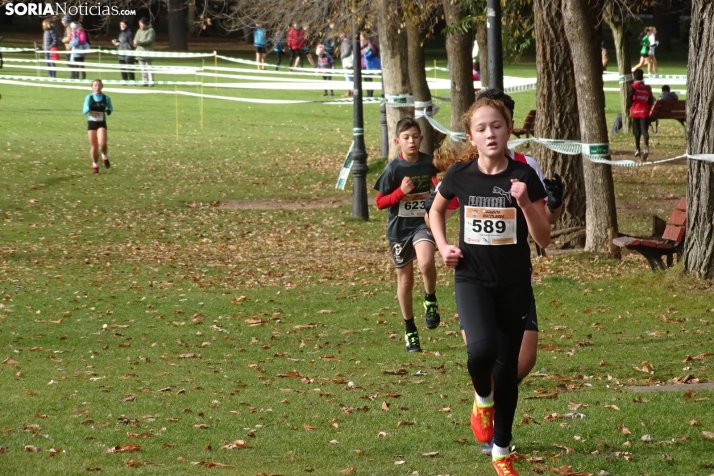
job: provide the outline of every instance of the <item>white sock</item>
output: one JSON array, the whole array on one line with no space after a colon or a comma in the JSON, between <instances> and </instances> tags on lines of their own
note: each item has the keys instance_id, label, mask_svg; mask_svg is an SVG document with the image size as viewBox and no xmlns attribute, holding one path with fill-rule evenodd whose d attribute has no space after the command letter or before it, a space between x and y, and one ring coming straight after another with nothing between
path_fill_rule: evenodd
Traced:
<instances>
[{"instance_id":1,"label":"white sock","mask_svg":"<svg viewBox=\"0 0 714 476\"><path fill-rule=\"evenodd\" d=\"M480 407L487 407L492 406L494 401L493 398L493 391L491 391L491 392L487 397L483 397L479 396L476 392L476 397L477 405Z\"/></svg>"},{"instance_id":2,"label":"white sock","mask_svg":"<svg viewBox=\"0 0 714 476\"><path fill-rule=\"evenodd\" d=\"M503 448L498 446L494 444L492 450L492 460L496 461L504 458L510 455L510 452L509 447Z\"/></svg>"},{"instance_id":3,"label":"white sock","mask_svg":"<svg viewBox=\"0 0 714 476\"><path fill-rule=\"evenodd\" d=\"M93 167L98 167L98 163L93 163Z\"/></svg>"},{"instance_id":4,"label":"white sock","mask_svg":"<svg viewBox=\"0 0 714 476\"><path fill-rule=\"evenodd\" d=\"M106 154L102 154L102 160L108 160L108 158Z\"/></svg>"}]
</instances>

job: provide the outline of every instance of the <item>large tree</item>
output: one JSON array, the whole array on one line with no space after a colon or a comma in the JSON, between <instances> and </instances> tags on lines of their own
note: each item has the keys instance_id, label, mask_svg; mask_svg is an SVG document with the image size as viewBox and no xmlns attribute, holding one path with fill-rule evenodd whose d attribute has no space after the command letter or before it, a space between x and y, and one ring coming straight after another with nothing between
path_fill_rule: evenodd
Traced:
<instances>
[{"instance_id":1,"label":"large tree","mask_svg":"<svg viewBox=\"0 0 714 476\"><path fill-rule=\"evenodd\" d=\"M379 16L378 25L380 49L380 56L382 68L382 83L385 96L407 94L411 94L408 66L408 56L403 53L407 50L407 31L401 27L401 11L398 0L378 0ZM393 139L396 135L396 123L404 117L413 117L415 108L406 106L400 107L391 107L387 106L387 120L388 138ZM389 139L389 158L397 157L399 146Z\"/></svg>"},{"instance_id":2,"label":"large tree","mask_svg":"<svg viewBox=\"0 0 714 476\"><path fill-rule=\"evenodd\" d=\"M446 48L451 80L451 127L453 131L465 132L461 123L461 118L474 101L475 97L473 88L472 65L471 55L473 44L473 36L470 29L460 29L454 28L467 17L467 12L461 2L452 0L443 0L444 14L448 31L446 35Z\"/></svg>"},{"instance_id":3,"label":"large tree","mask_svg":"<svg viewBox=\"0 0 714 476\"><path fill-rule=\"evenodd\" d=\"M535 16L537 84L536 101L536 122L535 133L537 137L556 139L575 140L580 139L578 111L573 62L568 44L565 40L565 29L560 1L552 0L534 0ZM582 247L584 243L584 235L581 230L585 228L586 206L582 157L561 154L535 143L535 156L546 176L551 177L557 173L562 177L565 184L563 212L556 226L557 231L571 230L559 238L564 247Z\"/></svg>"},{"instance_id":4,"label":"large tree","mask_svg":"<svg viewBox=\"0 0 714 476\"><path fill-rule=\"evenodd\" d=\"M581 141L587 144L605 144L609 143L605 112L605 105L599 45L596 41L596 34L593 19L599 16L596 8L591 9L588 0L563 0L562 6L566 37L569 44L575 70L577 101L580 119ZM586 199L586 236L585 249L589 251L604 252L613 257L619 257L619 249L613 245L612 241L618 234L613 178L610 165L597 164L585 159L584 164L584 172Z\"/></svg>"},{"instance_id":5,"label":"large tree","mask_svg":"<svg viewBox=\"0 0 714 476\"><path fill-rule=\"evenodd\" d=\"M169 37L169 48L173 51L188 51L187 32L187 4L186 0L168 0L168 15Z\"/></svg>"},{"instance_id":6,"label":"large tree","mask_svg":"<svg viewBox=\"0 0 714 476\"><path fill-rule=\"evenodd\" d=\"M714 147L714 69L714 3L709 0L694 0L692 3L687 82L687 149L690 154L711 154ZM687 272L702 278L714 278L714 163L705 161L690 159L688 165L687 204L687 221L684 251L684 267Z\"/></svg>"},{"instance_id":7,"label":"large tree","mask_svg":"<svg viewBox=\"0 0 714 476\"><path fill-rule=\"evenodd\" d=\"M630 13L629 7L620 0L608 0L603 11L603 18L607 23L611 30L613 35L614 46L616 53L618 72L619 76L626 76L630 74L632 66L631 62L628 32ZM623 126L622 133L630 134L631 122L627 109L627 94L628 88L632 81L620 82L620 107Z\"/></svg>"}]
</instances>

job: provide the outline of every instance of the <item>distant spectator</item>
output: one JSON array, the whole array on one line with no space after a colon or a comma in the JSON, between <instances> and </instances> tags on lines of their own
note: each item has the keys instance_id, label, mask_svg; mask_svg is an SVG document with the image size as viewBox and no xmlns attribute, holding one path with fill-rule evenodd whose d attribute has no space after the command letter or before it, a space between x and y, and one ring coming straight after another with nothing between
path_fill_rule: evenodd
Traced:
<instances>
[{"instance_id":1,"label":"distant spectator","mask_svg":"<svg viewBox=\"0 0 714 476\"><path fill-rule=\"evenodd\" d=\"M481 80L480 69L480 62L478 61L474 61L472 65L472 76L474 81L479 81Z\"/></svg>"},{"instance_id":2,"label":"distant spectator","mask_svg":"<svg viewBox=\"0 0 714 476\"><path fill-rule=\"evenodd\" d=\"M326 52L325 46L321 44L316 47L317 61L317 68L323 70L328 70L326 69L335 70L335 64L332 55ZM324 81L329 81L332 79L332 75L321 76ZM323 95L324 96L328 96L328 91L329 90L325 89ZM330 90L329 93L330 96L334 96L334 90Z\"/></svg>"},{"instance_id":3,"label":"distant spectator","mask_svg":"<svg viewBox=\"0 0 714 476\"><path fill-rule=\"evenodd\" d=\"M120 21L120 32L117 39L113 39L112 43L117 46L118 51L129 51L133 50L133 32L129 27L127 21ZM118 62L123 65L128 65L130 68L121 68L121 74L122 80L126 80L135 81L135 72L133 66L135 62L133 55L118 55Z\"/></svg>"},{"instance_id":4,"label":"distant spectator","mask_svg":"<svg viewBox=\"0 0 714 476\"><path fill-rule=\"evenodd\" d=\"M672 91L668 85L663 85L661 91L662 89L662 94L659 98L659 100L679 100L679 99L676 93Z\"/></svg>"},{"instance_id":5,"label":"distant spectator","mask_svg":"<svg viewBox=\"0 0 714 476\"><path fill-rule=\"evenodd\" d=\"M71 79L86 79L86 73L83 64L86 56L81 52L90 48L87 35L80 23L74 22L70 25L72 29L71 38L69 45L72 50L70 66L76 70L71 72Z\"/></svg>"},{"instance_id":6,"label":"distant spectator","mask_svg":"<svg viewBox=\"0 0 714 476\"><path fill-rule=\"evenodd\" d=\"M63 43L67 51L71 50L69 43L71 40L71 35L72 31L71 26L72 21L71 16L67 15L61 19L61 22L64 27L64 31L62 39L62 43ZM71 61L71 54L66 54L66 61Z\"/></svg>"},{"instance_id":7,"label":"distant spectator","mask_svg":"<svg viewBox=\"0 0 714 476\"><path fill-rule=\"evenodd\" d=\"M381 64L378 47L370 40L362 34L360 34L362 63L361 64L362 68L368 70L381 70ZM367 97L373 97L374 91L371 89L367 91ZM365 82L372 82L372 76L364 77Z\"/></svg>"},{"instance_id":8,"label":"distant spectator","mask_svg":"<svg viewBox=\"0 0 714 476\"><path fill-rule=\"evenodd\" d=\"M43 49L45 52L46 63L48 70L49 77L56 78L55 61L59 60L59 55L53 52L58 50L61 44L61 40L54 29L49 19L43 19L42 26L44 31L43 36Z\"/></svg>"},{"instance_id":9,"label":"distant spectator","mask_svg":"<svg viewBox=\"0 0 714 476\"><path fill-rule=\"evenodd\" d=\"M304 36L304 40L303 53L305 57L308 61L312 67L316 67L316 64L312 56L311 51L311 39L308 32L308 25L303 25Z\"/></svg>"},{"instance_id":10,"label":"distant spectator","mask_svg":"<svg viewBox=\"0 0 714 476\"><path fill-rule=\"evenodd\" d=\"M343 70L349 70L353 69L354 65L353 44L353 40L342 31L339 36L341 38L340 55ZM344 93L341 97L351 97L353 94L353 88ZM345 72L345 80L349 83L353 83L353 77L349 76L347 72Z\"/></svg>"},{"instance_id":11,"label":"distant spectator","mask_svg":"<svg viewBox=\"0 0 714 476\"><path fill-rule=\"evenodd\" d=\"M265 62L267 43L267 35L266 30L261 23L257 22L254 30L253 35L254 46L256 51L256 62L259 63L256 67L260 70L265 70L264 64L259 64Z\"/></svg>"},{"instance_id":12,"label":"distant spectator","mask_svg":"<svg viewBox=\"0 0 714 476\"><path fill-rule=\"evenodd\" d=\"M299 63L302 68L303 63L305 42L305 33L302 27L296 21L288 31L287 40L287 46L290 51L290 57L289 64L291 67Z\"/></svg>"},{"instance_id":13,"label":"distant spectator","mask_svg":"<svg viewBox=\"0 0 714 476\"><path fill-rule=\"evenodd\" d=\"M135 35L133 45L136 49L136 51L154 51L155 32L150 24L150 20L146 17L142 17L139 21L139 29ZM137 57L142 73L143 86L153 87L154 78L152 70L152 59L149 57Z\"/></svg>"},{"instance_id":14,"label":"distant spectator","mask_svg":"<svg viewBox=\"0 0 714 476\"><path fill-rule=\"evenodd\" d=\"M285 49L285 39L284 34L282 30L278 29L272 39L271 42L273 46L273 50L276 54L277 58L276 71L278 70L282 61L282 57Z\"/></svg>"},{"instance_id":15,"label":"distant spectator","mask_svg":"<svg viewBox=\"0 0 714 476\"><path fill-rule=\"evenodd\" d=\"M607 50L605 46L605 42L603 41L600 46L601 52L601 58L603 71L606 71L609 64L609 55Z\"/></svg>"},{"instance_id":16,"label":"distant spectator","mask_svg":"<svg viewBox=\"0 0 714 476\"><path fill-rule=\"evenodd\" d=\"M323 38L322 39L322 43L324 46L325 52L334 58L335 54L335 50L337 46L337 37L336 33L334 29L335 25L334 22L330 22Z\"/></svg>"}]
</instances>

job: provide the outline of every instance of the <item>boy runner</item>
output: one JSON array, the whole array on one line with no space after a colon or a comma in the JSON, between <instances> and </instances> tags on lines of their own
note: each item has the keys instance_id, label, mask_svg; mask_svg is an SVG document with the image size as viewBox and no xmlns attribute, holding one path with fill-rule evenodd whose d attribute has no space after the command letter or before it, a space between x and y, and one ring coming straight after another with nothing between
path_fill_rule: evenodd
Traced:
<instances>
[{"instance_id":1,"label":"boy runner","mask_svg":"<svg viewBox=\"0 0 714 476\"><path fill-rule=\"evenodd\" d=\"M388 221L386 237L390 244L390 248L397 276L397 295L405 325L406 352L421 352L418 330L414 322L412 297L413 279L413 261L417 259L424 282L425 296L423 304L425 311L425 324L428 329L439 327L440 317L435 291L436 279L436 271L434 258L435 242L431 232L424 222L425 208L425 199L431 191L438 170L433 166L433 155L418 152L423 137L418 122L412 118L404 118L397 123L395 143L399 145L401 150L398 157L389 162L373 187L377 192L376 204L378 209L388 209Z\"/></svg>"}]
</instances>

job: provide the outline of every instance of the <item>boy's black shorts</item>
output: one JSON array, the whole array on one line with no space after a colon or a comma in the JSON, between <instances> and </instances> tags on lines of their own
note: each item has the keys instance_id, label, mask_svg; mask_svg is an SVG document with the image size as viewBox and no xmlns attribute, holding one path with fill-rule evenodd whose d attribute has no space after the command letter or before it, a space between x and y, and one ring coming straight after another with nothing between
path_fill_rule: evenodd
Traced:
<instances>
[{"instance_id":1,"label":"boy's black shorts","mask_svg":"<svg viewBox=\"0 0 714 476\"><path fill-rule=\"evenodd\" d=\"M408 238L401 242L390 242L390 248L395 268L402 268L417 258L415 247L414 245L422 241L427 241L435 245L435 240L430 229L425 224L420 227Z\"/></svg>"},{"instance_id":2,"label":"boy's black shorts","mask_svg":"<svg viewBox=\"0 0 714 476\"><path fill-rule=\"evenodd\" d=\"M260 53L262 54L266 53L266 48L261 46L255 46L256 52L256 53Z\"/></svg>"}]
</instances>

